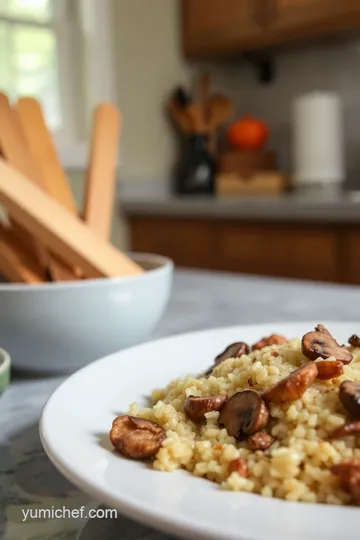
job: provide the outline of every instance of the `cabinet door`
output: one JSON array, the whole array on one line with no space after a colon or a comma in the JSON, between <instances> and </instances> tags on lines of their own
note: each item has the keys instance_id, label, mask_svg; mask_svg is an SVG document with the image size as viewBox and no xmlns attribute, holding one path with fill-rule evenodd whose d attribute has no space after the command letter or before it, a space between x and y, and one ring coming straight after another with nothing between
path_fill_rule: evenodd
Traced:
<instances>
[{"instance_id":1,"label":"cabinet door","mask_svg":"<svg viewBox=\"0 0 360 540\"><path fill-rule=\"evenodd\" d=\"M215 260L213 237L213 227L211 221L172 219L173 218L141 217L130 217L130 226L131 250L141 252L150 252L167 256L174 260L176 265L210 269L214 268Z\"/></svg>"},{"instance_id":2,"label":"cabinet door","mask_svg":"<svg viewBox=\"0 0 360 540\"><path fill-rule=\"evenodd\" d=\"M244 224L235 222L220 224L217 231L217 257L223 266L223 270L254 274L326 281L339 281L338 246L338 237L335 229L331 227L311 226L287 224L276 225L271 223L261 224Z\"/></svg>"},{"instance_id":3,"label":"cabinet door","mask_svg":"<svg viewBox=\"0 0 360 540\"><path fill-rule=\"evenodd\" d=\"M268 41L279 42L297 39L303 37L314 36L358 26L360 22L360 0L267 0L270 25L268 29Z\"/></svg>"},{"instance_id":4,"label":"cabinet door","mask_svg":"<svg viewBox=\"0 0 360 540\"><path fill-rule=\"evenodd\" d=\"M259 0L182 0L183 28L183 46L186 57L210 54L218 54L228 52L235 52L256 46L262 39L261 27L256 23Z\"/></svg>"}]
</instances>

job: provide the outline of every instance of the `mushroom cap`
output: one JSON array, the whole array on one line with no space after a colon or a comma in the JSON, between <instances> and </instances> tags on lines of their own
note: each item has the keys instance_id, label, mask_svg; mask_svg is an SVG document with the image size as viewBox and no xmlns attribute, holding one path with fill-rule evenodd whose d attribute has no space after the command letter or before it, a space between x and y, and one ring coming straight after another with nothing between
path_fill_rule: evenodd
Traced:
<instances>
[{"instance_id":1,"label":"mushroom cap","mask_svg":"<svg viewBox=\"0 0 360 540\"><path fill-rule=\"evenodd\" d=\"M342 404L346 410L350 413L353 418L360 418L360 382L356 382L349 380L347 380L342 382L339 388L339 398Z\"/></svg>"},{"instance_id":2,"label":"mushroom cap","mask_svg":"<svg viewBox=\"0 0 360 540\"><path fill-rule=\"evenodd\" d=\"M235 358L240 357L245 354L249 354L250 350L249 346L244 342L236 342L227 346L223 352L216 356L214 362L216 366L228 358Z\"/></svg>"},{"instance_id":3,"label":"mushroom cap","mask_svg":"<svg viewBox=\"0 0 360 540\"><path fill-rule=\"evenodd\" d=\"M113 421L112 428L110 432L110 439L116 450L125 456L134 459L147 459L155 455L161 446L166 437L165 430L157 424L149 420L127 415L123 415L118 417Z\"/></svg>"},{"instance_id":4,"label":"mushroom cap","mask_svg":"<svg viewBox=\"0 0 360 540\"><path fill-rule=\"evenodd\" d=\"M343 345L339 345L337 342L327 329L327 328L320 324L316 326L315 330L307 333L302 337L301 349L304 356L311 360L315 360L319 357L326 359L332 357L346 364L350 363L352 360L352 355L348 349Z\"/></svg>"},{"instance_id":5,"label":"mushroom cap","mask_svg":"<svg viewBox=\"0 0 360 540\"><path fill-rule=\"evenodd\" d=\"M189 396L186 400L184 404L184 411L189 418L194 422L197 423L201 422L205 420L205 414L212 411L219 411L227 399L226 394L219 394L214 396L208 397L201 397Z\"/></svg>"},{"instance_id":6,"label":"mushroom cap","mask_svg":"<svg viewBox=\"0 0 360 540\"><path fill-rule=\"evenodd\" d=\"M300 398L311 384L313 383L318 374L317 363L315 362L307 362L292 372L288 376L281 380L272 387L264 391L262 395L265 401L277 404L294 401Z\"/></svg>"},{"instance_id":7,"label":"mushroom cap","mask_svg":"<svg viewBox=\"0 0 360 540\"><path fill-rule=\"evenodd\" d=\"M225 404L222 408L218 420L219 425L225 427L229 435L239 439L243 438L244 434L251 434L261 430L267 424L269 417L269 412L267 406L258 393L252 390L245 390L245 391L235 393Z\"/></svg>"}]
</instances>

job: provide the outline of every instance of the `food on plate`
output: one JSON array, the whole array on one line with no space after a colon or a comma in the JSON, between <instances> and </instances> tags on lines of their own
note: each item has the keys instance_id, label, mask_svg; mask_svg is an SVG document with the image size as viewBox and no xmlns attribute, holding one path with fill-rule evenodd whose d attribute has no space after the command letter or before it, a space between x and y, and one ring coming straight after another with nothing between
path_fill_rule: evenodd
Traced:
<instances>
[{"instance_id":1,"label":"food on plate","mask_svg":"<svg viewBox=\"0 0 360 540\"><path fill-rule=\"evenodd\" d=\"M112 428L110 432L110 438L113 445L119 452L128 457L135 459L146 459L155 455L160 448L161 444L166 439L166 434L164 429L156 423L145 419L127 415L123 415L116 418L113 422Z\"/></svg>"},{"instance_id":2,"label":"food on plate","mask_svg":"<svg viewBox=\"0 0 360 540\"><path fill-rule=\"evenodd\" d=\"M260 350L267 346L272 345L280 345L286 343L288 340L284 337L280 335L276 334L271 334L270 336L262 338L262 339L257 342L252 346L252 350Z\"/></svg>"},{"instance_id":3,"label":"food on plate","mask_svg":"<svg viewBox=\"0 0 360 540\"><path fill-rule=\"evenodd\" d=\"M152 459L154 468L160 471L173 471L181 469L219 484L223 489L248 492L295 501L360 505L360 345L351 344L351 350L339 344L326 328L320 324L300 338L289 340L276 334L262 339L250 347L244 342L233 343L215 358L211 370L199 376L188 376L170 382L166 388L152 391L152 406L142 409L135 403L131 404L129 414L115 418L110 434L111 443L121 455L135 459Z\"/></svg>"},{"instance_id":4,"label":"food on plate","mask_svg":"<svg viewBox=\"0 0 360 540\"><path fill-rule=\"evenodd\" d=\"M244 354L248 354L250 350L249 346L244 342L235 342L226 347L225 350L216 356L213 365L206 371L206 375L210 374L216 365L218 365L225 360L229 358L235 358L240 357Z\"/></svg>"},{"instance_id":5,"label":"food on plate","mask_svg":"<svg viewBox=\"0 0 360 540\"><path fill-rule=\"evenodd\" d=\"M345 345L340 346L329 332L323 325L320 324L316 326L314 331L309 332L303 336L301 346L303 355L311 360L315 360L320 357L326 359L333 357L337 360L341 361L344 364L349 364L352 360L352 355Z\"/></svg>"},{"instance_id":6,"label":"food on plate","mask_svg":"<svg viewBox=\"0 0 360 540\"><path fill-rule=\"evenodd\" d=\"M360 347L360 337L358 335L354 334L348 339L348 343L353 347Z\"/></svg>"},{"instance_id":7,"label":"food on plate","mask_svg":"<svg viewBox=\"0 0 360 540\"><path fill-rule=\"evenodd\" d=\"M263 392L262 396L267 402L276 404L287 403L294 401L300 398L308 388L312 385L318 374L316 363L307 362L289 374L286 378L282 379L273 386Z\"/></svg>"},{"instance_id":8,"label":"food on plate","mask_svg":"<svg viewBox=\"0 0 360 540\"><path fill-rule=\"evenodd\" d=\"M346 380L341 383L339 390L339 398L345 409L349 412L352 417L356 418L360 418L360 382L357 382L349 380Z\"/></svg>"},{"instance_id":9,"label":"food on plate","mask_svg":"<svg viewBox=\"0 0 360 540\"><path fill-rule=\"evenodd\" d=\"M228 397L224 394L220 394L215 396L209 397L203 397L189 396L186 400L184 404L184 412L194 423L198 423L202 422L206 420L205 414L212 411L219 411L223 406Z\"/></svg>"},{"instance_id":10,"label":"food on plate","mask_svg":"<svg viewBox=\"0 0 360 540\"><path fill-rule=\"evenodd\" d=\"M220 412L218 419L218 425L225 428L228 434L238 440L243 439L248 434L255 433L263 428L267 424L269 417L269 411L264 401L257 392L250 390L246 390L236 393L225 403Z\"/></svg>"}]
</instances>

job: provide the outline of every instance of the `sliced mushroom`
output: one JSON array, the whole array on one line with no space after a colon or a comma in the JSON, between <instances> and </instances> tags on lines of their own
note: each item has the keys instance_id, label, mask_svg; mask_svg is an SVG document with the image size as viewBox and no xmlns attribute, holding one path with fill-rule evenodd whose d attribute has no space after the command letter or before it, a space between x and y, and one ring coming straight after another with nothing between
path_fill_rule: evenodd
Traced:
<instances>
[{"instance_id":1,"label":"sliced mushroom","mask_svg":"<svg viewBox=\"0 0 360 540\"><path fill-rule=\"evenodd\" d=\"M215 365L219 365L222 362L229 358L235 358L240 357L245 354L249 354L250 350L249 346L244 342L236 342L226 347L226 349L216 357L214 361Z\"/></svg>"},{"instance_id":2,"label":"sliced mushroom","mask_svg":"<svg viewBox=\"0 0 360 540\"><path fill-rule=\"evenodd\" d=\"M262 339L255 343L252 347L252 351L256 350L260 350L267 346L274 345L280 345L288 342L288 340L283 336L276 334L271 334L270 336L262 338Z\"/></svg>"},{"instance_id":3,"label":"sliced mushroom","mask_svg":"<svg viewBox=\"0 0 360 540\"><path fill-rule=\"evenodd\" d=\"M344 345L340 346L329 332L323 325L320 324L316 326L314 331L309 332L302 337L301 349L304 356L311 360L315 360L319 357L326 359L332 357L346 364L350 363L352 360L352 355L348 349Z\"/></svg>"},{"instance_id":4,"label":"sliced mushroom","mask_svg":"<svg viewBox=\"0 0 360 540\"><path fill-rule=\"evenodd\" d=\"M223 352L216 356L214 361L214 365L207 370L205 374L209 376L215 367L224 361L230 358L236 358L240 357L245 354L249 354L250 350L249 346L244 342L236 342L227 346Z\"/></svg>"},{"instance_id":5,"label":"sliced mushroom","mask_svg":"<svg viewBox=\"0 0 360 540\"><path fill-rule=\"evenodd\" d=\"M249 475L249 471L247 461L243 458L238 458L229 462L228 471L230 476L233 472L237 473L241 476L247 478Z\"/></svg>"},{"instance_id":6,"label":"sliced mushroom","mask_svg":"<svg viewBox=\"0 0 360 540\"><path fill-rule=\"evenodd\" d=\"M248 438L248 443L249 449L253 451L260 450L264 451L268 449L273 443L274 442L274 438L268 434L264 432L259 432L252 435Z\"/></svg>"},{"instance_id":7,"label":"sliced mushroom","mask_svg":"<svg viewBox=\"0 0 360 540\"><path fill-rule=\"evenodd\" d=\"M358 335L354 334L348 339L348 342L351 346L356 348L359 347L360 347L360 337Z\"/></svg>"},{"instance_id":8,"label":"sliced mushroom","mask_svg":"<svg viewBox=\"0 0 360 540\"><path fill-rule=\"evenodd\" d=\"M189 396L186 400L184 404L184 410L187 416L195 423L199 423L205 420L205 414L212 411L219 411L227 400L227 396L224 394L221 394L210 397L201 397Z\"/></svg>"},{"instance_id":9,"label":"sliced mushroom","mask_svg":"<svg viewBox=\"0 0 360 540\"><path fill-rule=\"evenodd\" d=\"M341 488L346 491L351 495L353 500L356 505L360 505L360 459L348 459L331 467L331 472L337 476L338 476Z\"/></svg>"},{"instance_id":10,"label":"sliced mushroom","mask_svg":"<svg viewBox=\"0 0 360 540\"><path fill-rule=\"evenodd\" d=\"M360 421L354 421L356 422L349 423L342 426L341 426L333 431L329 436L329 438L334 439L338 439L349 436L355 435L359 435L360 433Z\"/></svg>"},{"instance_id":11,"label":"sliced mushroom","mask_svg":"<svg viewBox=\"0 0 360 540\"><path fill-rule=\"evenodd\" d=\"M277 404L294 401L300 398L311 384L312 384L318 375L317 364L314 362L309 362L304 364L294 371L287 377L281 380L271 388L263 392L262 396L265 401Z\"/></svg>"},{"instance_id":12,"label":"sliced mushroom","mask_svg":"<svg viewBox=\"0 0 360 540\"><path fill-rule=\"evenodd\" d=\"M264 428L268 421L269 417L269 412L265 403L261 398L258 393L252 390L246 390L235 394L223 405L218 420L218 424L225 427L229 435L239 439L244 438L244 434L252 434Z\"/></svg>"},{"instance_id":13,"label":"sliced mushroom","mask_svg":"<svg viewBox=\"0 0 360 540\"><path fill-rule=\"evenodd\" d=\"M344 370L342 361L337 360L335 361L324 361L316 362L317 370L318 368L318 373L317 378L320 380L328 380L339 377L343 374Z\"/></svg>"},{"instance_id":14,"label":"sliced mushroom","mask_svg":"<svg viewBox=\"0 0 360 540\"><path fill-rule=\"evenodd\" d=\"M160 426L152 421L127 415L117 417L113 422L110 434L110 440L116 450L125 456L134 459L147 459L153 456L157 453L166 437L165 430Z\"/></svg>"},{"instance_id":15,"label":"sliced mushroom","mask_svg":"<svg viewBox=\"0 0 360 540\"><path fill-rule=\"evenodd\" d=\"M356 382L348 380L341 382L339 390L339 398L342 404L346 410L350 413L352 417L356 418L360 418L360 382Z\"/></svg>"}]
</instances>

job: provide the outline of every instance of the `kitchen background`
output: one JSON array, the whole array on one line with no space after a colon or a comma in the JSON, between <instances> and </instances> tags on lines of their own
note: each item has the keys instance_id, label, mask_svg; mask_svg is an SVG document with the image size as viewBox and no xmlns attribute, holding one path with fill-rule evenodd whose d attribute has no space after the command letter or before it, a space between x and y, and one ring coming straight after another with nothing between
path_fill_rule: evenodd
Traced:
<instances>
[{"instance_id":1,"label":"kitchen background","mask_svg":"<svg viewBox=\"0 0 360 540\"><path fill-rule=\"evenodd\" d=\"M112 240L118 247L161 252L173 257L178 264L206 268L335 281L360 282L360 273L353 256L360 243L360 232L357 228L358 203L353 191L359 189L360 157L360 30L360 6L354 0L283 0L264 2L241 0L106 0L108 32L97 35L94 28L89 50L99 55L97 48L107 51L106 73L98 66L95 72L98 98L112 98L121 109L123 116L118 191L113 223ZM179 135L165 108L166 99L176 86L190 87L196 74L205 71L211 75L211 91L229 97L234 103L235 112L231 121L250 113L268 126L269 136L267 147L276 152L279 171L293 172L291 106L296 98L311 91L335 92L340 101L344 128L342 141L345 163L344 187L351 190L351 198L340 193L327 197L326 190L303 198L288 194L247 199L234 197L208 199L188 197L184 200L170 194L174 164L179 152ZM69 173L74 191L80 206L84 181L83 158L66 159L66 152L63 162ZM244 49L260 51L254 58L271 59L275 78L268 84L259 83L259 71L249 57L243 57ZM101 19L104 15L94 0L79 0L78 4L87 17L93 8ZM86 58L76 51L73 58L81 73L85 64L91 62L91 53ZM347 273L340 267L340 252L352 266ZM83 79L72 91L81 97L84 83ZM261 10L274 5L277 10L261 15ZM253 13L264 18L255 23ZM322 257L316 256L320 245L323 252ZM80 132L85 135L84 121ZM265 258L275 259L265 264Z\"/></svg>"}]
</instances>

